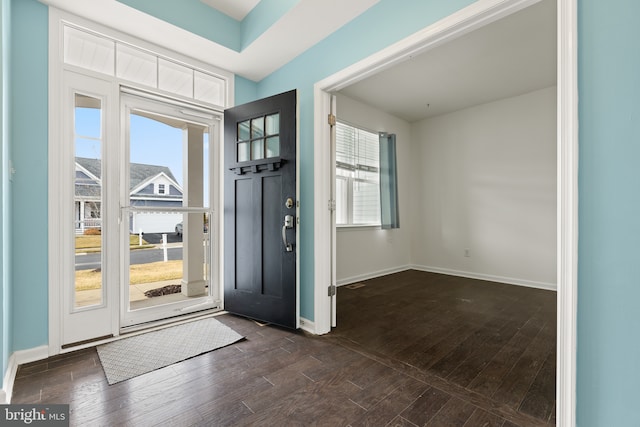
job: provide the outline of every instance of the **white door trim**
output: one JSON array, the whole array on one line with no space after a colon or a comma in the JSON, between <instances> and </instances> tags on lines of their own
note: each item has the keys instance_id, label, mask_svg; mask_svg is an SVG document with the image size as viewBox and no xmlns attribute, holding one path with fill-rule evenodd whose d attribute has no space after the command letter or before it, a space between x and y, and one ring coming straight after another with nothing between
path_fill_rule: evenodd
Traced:
<instances>
[{"instance_id":1,"label":"white door trim","mask_svg":"<svg viewBox=\"0 0 640 427\"><path fill-rule=\"evenodd\" d=\"M575 426L577 274L578 196L577 188L578 158L577 23L577 0L557 0L558 14L558 72L557 76L558 94L558 152L557 175L558 180L557 241L558 320L557 363L557 423L561 426ZM331 299L327 293L327 287L331 282L331 211L327 208L331 198L330 167L330 152L326 149L329 138L327 118L330 111L330 92L336 91L394 65L408 57L432 48L538 2L540 0L479 0L469 6L378 52L316 83L314 87L314 274L314 318L315 334L329 333L331 326Z\"/></svg>"},{"instance_id":2,"label":"white door trim","mask_svg":"<svg viewBox=\"0 0 640 427\"><path fill-rule=\"evenodd\" d=\"M577 0L558 0L558 81L557 104L558 158L557 231L557 271L558 281L557 304L558 321L557 330L557 362L556 389L557 407L556 420L558 426L575 426L576 390L576 346L577 324L578 204L578 149L579 145L578 130L578 77L577 45L578 41Z\"/></svg>"}]
</instances>

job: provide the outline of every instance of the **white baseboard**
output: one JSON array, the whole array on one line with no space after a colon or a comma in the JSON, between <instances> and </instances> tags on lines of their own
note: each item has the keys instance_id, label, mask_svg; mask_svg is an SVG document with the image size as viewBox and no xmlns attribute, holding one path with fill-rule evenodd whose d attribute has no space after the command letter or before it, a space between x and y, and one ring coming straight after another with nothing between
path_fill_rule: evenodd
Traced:
<instances>
[{"instance_id":1,"label":"white baseboard","mask_svg":"<svg viewBox=\"0 0 640 427\"><path fill-rule=\"evenodd\" d=\"M336 284L338 286L342 286L362 281L379 277L412 269L413 267L409 265L405 265L403 266L395 267L376 271L367 273L360 275L339 279L337 279Z\"/></svg>"},{"instance_id":2,"label":"white baseboard","mask_svg":"<svg viewBox=\"0 0 640 427\"><path fill-rule=\"evenodd\" d=\"M300 317L300 328L305 331L315 335L316 334L315 324L314 322L302 317Z\"/></svg>"},{"instance_id":3,"label":"white baseboard","mask_svg":"<svg viewBox=\"0 0 640 427\"><path fill-rule=\"evenodd\" d=\"M7 369L5 373L3 382L2 397L3 398L2 403L5 404L10 404L11 400L16 373L17 373L18 363L17 364L15 353L14 353L9 357Z\"/></svg>"},{"instance_id":4,"label":"white baseboard","mask_svg":"<svg viewBox=\"0 0 640 427\"><path fill-rule=\"evenodd\" d=\"M514 278L500 276L490 275L479 273L463 271L449 269L436 267L419 265L411 265L410 268L416 270L469 278L502 283L546 290L557 291L557 285L553 283L540 282Z\"/></svg>"},{"instance_id":5,"label":"white baseboard","mask_svg":"<svg viewBox=\"0 0 640 427\"><path fill-rule=\"evenodd\" d=\"M13 387L17 371L19 365L45 359L49 357L49 346L41 346L35 348L17 351L11 354L8 361L7 371L5 372L2 390L0 392L0 403L7 404L11 402Z\"/></svg>"}]
</instances>

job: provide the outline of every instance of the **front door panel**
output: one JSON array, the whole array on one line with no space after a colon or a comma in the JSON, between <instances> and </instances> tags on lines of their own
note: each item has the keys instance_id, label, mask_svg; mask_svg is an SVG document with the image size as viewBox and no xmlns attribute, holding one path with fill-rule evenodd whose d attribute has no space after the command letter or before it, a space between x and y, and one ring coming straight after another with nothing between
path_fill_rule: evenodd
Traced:
<instances>
[{"instance_id":1,"label":"front door panel","mask_svg":"<svg viewBox=\"0 0 640 427\"><path fill-rule=\"evenodd\" d=\"M296 91L291 91L230 109L225 112L225 156L224 267L225 310L233 313L291 328L297 327L296 234Z\"/></svg>"}]
</instances>

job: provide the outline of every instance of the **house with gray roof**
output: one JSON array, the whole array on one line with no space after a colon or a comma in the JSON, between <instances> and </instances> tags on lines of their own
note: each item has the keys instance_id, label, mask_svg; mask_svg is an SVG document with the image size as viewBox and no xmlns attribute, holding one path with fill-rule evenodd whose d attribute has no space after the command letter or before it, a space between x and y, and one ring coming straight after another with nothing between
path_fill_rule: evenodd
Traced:
<instances>
[{"instance_id":1,"label":"house with gray roof","mask_svg":"<svg viewBox=\"0 0 640 427\"><path fill-rule=\"evenodd\" d=\"M182 206L183 190L169 168L165 166L134 163L130 163L130 180L129 184L130 206L145 207L159 207L158 212L146 212L133 214L129 220L130 232L162 233L174 231L176 224L182 221L182 215L178 213L166 212L162 208ZM87 228L101 228L101 160L79 157L75 158L75 226L77 234L82 234Z\"/></svg>"}]
</instances>

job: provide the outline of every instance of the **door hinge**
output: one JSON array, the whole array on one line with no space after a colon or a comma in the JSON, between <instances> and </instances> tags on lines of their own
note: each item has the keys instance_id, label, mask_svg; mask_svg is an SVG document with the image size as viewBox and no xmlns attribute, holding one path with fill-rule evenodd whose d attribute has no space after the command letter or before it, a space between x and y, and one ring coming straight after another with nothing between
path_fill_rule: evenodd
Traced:
<instances>
[{"instance_id":1,"label":"door hinge","mask_svg":"<svg viewBox=\"0 0 640 427\"><path fill-rule=\"evenodd\" d=\"M328 124L331 126L335 126L336 124L336 116L333 114L329 114L328 117Z\"/></svg>"},{"instance_id":2,"label":"door hinge","mask_svg":"<svg viewBox=\"0 0 640 427\"><path fill-rule=\"evenodd\" d=\"M336 286L334 285L330 285L328 288L328 296L331 297L335 296L336 294Z\"/></svg>"},{"instance_id":3,"label":"door hinge","mask_svg":"<svg viewBox=\"0 0 640 427\"><path fill-rule=\"evenodd\" d=\"M329 200L328 203L328 210L332 212L336 210L336 201L334 200Z\"/></svg>"}]
</instances>

